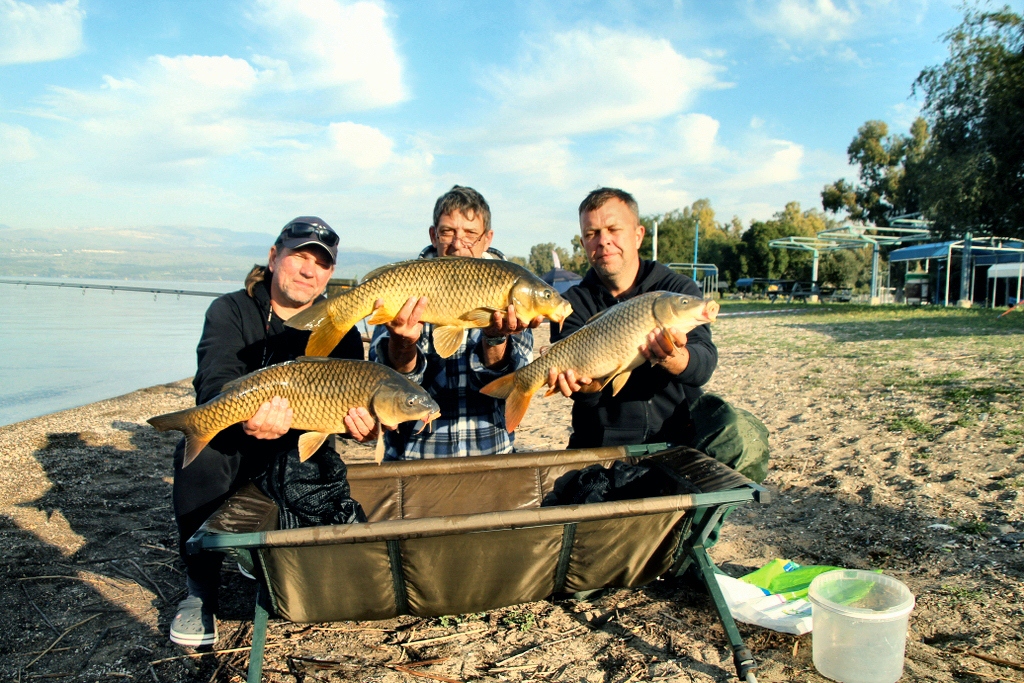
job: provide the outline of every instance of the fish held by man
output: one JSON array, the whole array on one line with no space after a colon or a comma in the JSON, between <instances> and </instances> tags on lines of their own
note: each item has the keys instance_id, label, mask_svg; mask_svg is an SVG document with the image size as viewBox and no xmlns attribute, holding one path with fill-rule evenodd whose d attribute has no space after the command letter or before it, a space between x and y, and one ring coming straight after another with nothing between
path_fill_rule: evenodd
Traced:
<instances>
[{"instance_id":1,"label":"fish held by man","mask_svg":"<svg viewBox=\"0 0 1024 683\"><path fill-rule=\"evenodd\" d=\"M582 390L595 393L611 383L614 396L627 382L632 371L647 360L638 349L646 343L648 334L655 330L672 328L685 333L701 325L714 322L720 308L717 302L677 293L658 291L646 293L602 311L574 333L552 345L547 352L516 372L492 381L480 390L483 394L506 401L506 428L511 432L517 427L525 414L532 396L547 383L551 367L560 373L570 370L578 377L590 377L593 381Z\"/></svg>"},{"instance_id":2,"label":"fish held by man","mask_svg":"<svg viewBox=\"0 0 1024 683\"><path fill-rule=\"evenodd\" d=\"M505 312L511 304L515 309L516 316L524 325L540 315L560 324L572 311L571 305L561 297L555 289L521 266L507 261L461 257L442 257L407 261L381 267L369 273L361 284L296 314L286 322L287 326L312 332L305 351L308 356L323 356L329 353L348 330L360 320L372 314L369 323L374 325L391 322L410 298L426 296L428 303L420 321L435 324L432 339L435 350L443 358L451 357L464 342L469 329L487 327L492 324L494 312ZM377 301L384 302L380 308L374 308Z\"/></svg>"},{"instance_id":3,"label":"fish held by man","mask_svg":"<svg viewBox=\"0 0 1024 683\"><path fill-rule=\"evenodd\" d=\"M367 361L302 357L296 360L263 368L228 383L216 397L199 406L150 418L148 422L160 431L177 430L185 433L186 448L183 466L188 466L218 433L231 425L250 419L264 402L278 396L287 399L294 414L292 428L307 431L298 438L300 460L305 461L320 447L330 434L347 433L344 418L351 408L365 407L382 426L394 428L401 422L420 420L426 425L440 415L439 405L422 388L387 366ZM383 428L377 440L376 457L378 464L384 455Z\"/></svg>"}]
</instances>

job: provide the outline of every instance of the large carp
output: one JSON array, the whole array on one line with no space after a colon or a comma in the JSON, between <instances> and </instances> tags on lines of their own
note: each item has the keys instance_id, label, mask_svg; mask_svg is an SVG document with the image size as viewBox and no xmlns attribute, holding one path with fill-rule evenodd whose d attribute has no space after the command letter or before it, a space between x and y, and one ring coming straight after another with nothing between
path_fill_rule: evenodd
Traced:
<instances>
[{"instance_id":1,"label":"large carp","mask_svg":"<svg viewBox=\"0 0 1024 683\"><path fill-rule=\"evenodd\" d=\"M150 418L148 422L160 431L177 430L185 432L186 448L183 466L188 466L216 434L230 425L250 419L264 402L276 396L287 399L294 414L292 428L307 431L298 438L300 460L307 460L331 434L348 432L343 419L351 407L364 407L384 426L395 427L401 422L421 420L427 423L439 416L439 407L423 388L384 365L367 361L304 357L255 371L225 385L219 395L199 406ZM384 447L381 428L376 453L378 463L383 459Z\"/></svg>"},{"instance_id":2,"label":"large carp","mask_svg":"<svg viewBox=\"0 0 1024 683\"><path fill-rule=\"evenodd\" d=\"M370 324L381 324L392 321L410 297L426 296L429 302L420 320L435 324L433 332L434 349L443 358L451 357L464 342L468 329L489 327L494 311L504 312L510 304L515 306L516 316L525 324L539 315L561 323L573 310L555 289L521 266L503 260L462 257L441 257L407 261L385 266L370 272L362 284L315 305L295 315L286 322L286 326L312 331L306 349L307 356L326 356L357 321L373 313ZM383 307L374 311L375 301L383 300Z\"/></svg>"},{"instance_id":3,"label":"large carp","mask_svg":"<svg viewBox=\"0 0 1024 683\"><path fill-rule=\"evenodd\" d=\"M559 372L570 370L578 377L588 377L594 380L581 391L588 392L601 391L610 381L614 396L625 385L632 371L646 360L638 348L647 343L647 335L655 329L675 328L683 333L715 320L719 309L718 302L675 293L658 291L643 294L600 312L574 333L552 345L547 352L519 370L493 381L480 390L486 395L506 400L506 428L511 432L517 427L525 413L532 397L548 381L549 369L554 368Z\"/></svg>"}]
</instances>

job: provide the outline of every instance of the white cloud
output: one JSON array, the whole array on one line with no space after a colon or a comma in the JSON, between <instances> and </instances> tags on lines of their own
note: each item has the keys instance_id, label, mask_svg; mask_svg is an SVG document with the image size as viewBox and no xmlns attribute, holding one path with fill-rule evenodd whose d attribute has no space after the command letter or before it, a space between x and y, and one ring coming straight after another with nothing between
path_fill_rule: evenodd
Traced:
<instances>
[{"instance_id":1,"label":"white cloud","mask_svg":"<svg viewBox=\"0 0 1024 683\"><path fill-rule=\"evenodd\" d=\"M67 0L62 3L51 3L35 5L15 0L0 0L0 65L51 61L74 56L82 50L82 23L86 13L78 7L78 0Z\"/></svg>"},{"instance_id":2,"label":"white cloud","mask_svg":"<svg viewBox=\"0 0 1024 683\"><path fill-rule=\"evenodd\" d=\"M333 144L333 149L338 152L339 156L352 166L362 169L378 168L392 159L394 142L376 128L351 122L331 123L328 128L328 137Z\"/></svg>"},{"instance_id":3,"label":"white cloud","mask_svg":"<svg viewBox=\"0 0 1024 683\"><path fill-rule=\"evenodd\" d=\"M861 14L856 3L848 2L845 8L839 7L831 0L779 0L769 5L758 3L751 3L749 13L754 23L762 29L785 39L816 42L841 40L847 36Z\"/></svg>"},{"instance_id":4,"label":"white cloud","mask_svg":"<svg viewBox=\"0 0 1024 683\"><path fill-rule=\"evenodd\" d=\"M804 156L804 150L802 146L793 142L784 140L773 140L768 142L768 147L774 149L767 158L758 159L758 155L748 153L743 156L760 164L749 170L737 173L725 185L735 188L747 188L788 183L799 179L801 163Z\"/></svg>"},{"instance_id":5,"label":"white cloud","mask_svg":"<svg viewBox=\"0 0 1024 683\"><path fill-rule=\"evenodd\" d=\"M197 164L211 158L234 154L267 144L302 127L262 118L251 110L251 101L265 90L263 83L274 78L273 72L257 70L245 60L226 56L156 56L150 58L133 78L120 79L107 75L101 88L90 91L54 88L46 101L50 112L71 121L78 129L74 149L98 167L108 159L108 170L116 174L118 168L130 175L143 168L147 174L157 172L161 164Z\"/></svg>"},{"instance_id":6,"label":"white cloud","mask_svg":"<svg viewBox=\"0 0 1024 683\"><path fill-rule=\"evenodd\" d=\"M362 109L393 105L409 98L402 80L402 64L390 29L387 24L388 14L381 5L366 1L350 3L333 0L258 0L253 17L259 23L272 31L276 48L287 57L293 87L303 90L336 89L335 105L342 109Z\"/></svg>"},{"instance_id":7,"label":"white cloud","mask_svg":"<svg viewBox=\"0 0 1024 683\"><path fill-rule=\"evenodd\" d=\"M598 28L590 30L578 30L555 34L530 44L514 70L490 70L481 83L493 93L500 104L499 118L508 129L538 136L569 135L602 131L636 123L657 120L683 110L700 90L723 86L715 78L716 67L705 60L685 57L677 52L667 40Z\"/></svg>"},{"instance_id":8,"label":"white cloud","mask_svg":"<svg viewBox=\"0 0 1024 683\"><path fill-rule=\"evenodd\" d=\"M38 156L32 141L32 133L25 127L0 123L0 163L13 162L27 162Z\"/></svg>"},{"instance_id":9,"label":"white cloud","mask_svg":"<svg viewBox=\"0 0 1024 683\"><path fill-rule=\"evenodd\" d=\"M716 148L715 141L720 125L718 121L706 114L688 114L678 117L674 127L674 131L678 137L681 144L681 154L690 162L696 164L704 164L714 161Z\"/></svg>"}]
</instances>

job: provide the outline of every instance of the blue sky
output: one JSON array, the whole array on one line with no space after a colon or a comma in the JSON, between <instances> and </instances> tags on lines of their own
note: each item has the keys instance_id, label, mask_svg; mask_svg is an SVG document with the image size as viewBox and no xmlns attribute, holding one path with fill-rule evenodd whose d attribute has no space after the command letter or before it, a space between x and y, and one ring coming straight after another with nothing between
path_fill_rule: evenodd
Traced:
<instances>
[{"instance_id":1,"label":"blue sky","mask_svg":"<svg viewBox=\"0 0 1024 683\"><path fill-rule=\"evenodd\" d=\"M841 176L853 177L844 152L860 123L882 118L903 133L920 107L909 91L919 71L946 58L940 35L960 22L958 4L923 0L735 0L731 2L522 2L281 0L159 1L68 0L54 3L0 0L0 223L23 228L110 226L143 230L152 225L211 226L275 234L294 215L319 214L341 232L344 246L371 250L414 251L425 242L434 199L456 182L478 188L492 205L495 246L517 255L546 240L567 246L576 229L576 206L589 190L600 185L620 186L636 194L643 214L666 212L707 196L722 220L766 218L792 200L820 209L820 187Z\"/></svg>"}]
</instances>

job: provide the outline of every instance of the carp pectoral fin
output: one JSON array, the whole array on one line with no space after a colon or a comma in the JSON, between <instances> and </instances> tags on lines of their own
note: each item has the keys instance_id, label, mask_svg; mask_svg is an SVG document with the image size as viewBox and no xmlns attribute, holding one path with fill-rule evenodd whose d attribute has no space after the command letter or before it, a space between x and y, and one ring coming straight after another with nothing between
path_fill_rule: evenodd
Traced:
<instances>
[{"instance_id":1,"label":"carp pectoral fin","mask_svg":"<svg viewBox=\"0 0 1024 683\"><path fill-rule=\"evenodd\" d=\"M616 396L628 380L632 371L644 363L646 359L643 355L637 354L628 364L620 368L615 372L611 382L613 390L612 395Z\"/></svg>"},{"instance_id":2,"label":"carp pectoral fin","mask_svg":"<svg viewBox=\"0 0 1024 683\"><path fill-rule=\"evenodd\" d=\"M603 378L601 379L595 378L588 384L582 385L580 391L575 393L596 393L601 391L608 384L608 378Z\"/></svg>"},{"instance_id":3,"label":"carp pectoral fin","mask_svg":"<svg viewBox=\"0 0 1024 683\"><path fill-rule=\"evenodd\" d=\"M298 448L300 461L304 462L310 458L321 446L330 434L311 431L301 435L298 440Z\"/></svg>"},{"instance_id":4,"label":"carp pectoral fin","mask_svg":"<svg viewBox=\"0 0 1024 683\"><path fill-rule=\"evenodd\" d=\"M482 307L466 312L458 318L470 323L472 327L484 328L490 326L493 320L492 316L497 309Z\"/></svg>"},{"instance_id":5,"label":"carp pectoral fin","mask_svg":"<svg viewBox=\"0 0 1024 683\"><path fill-rule=\"evenodd\" d=\"M385 454L384 433L383 425L380 425L375 451L375 461L378 465L382 463Z\"/></svg>"},{"instance_id":6,"label":"carp pectoral fin","mask_svg":"<svg viewBox=\"0 0 1024 683\"><path fill-rule=\"evenodd\" d=\"M611 383L612 387L612 395L616 396L631 376L631 371L626 371L613 378Z\"/></svg>"},{"instance_id":7,"label":"carp pectoral fin","mask_svg":"<svg viewBox=\"0 0 1024 683\"><path fill-rule=\"evenodd\" d=\"M388 312L386 305L374 310L374 311L366 322L371 325L380 325L391 321L394 317L394 313Z\"/></svg>"},{"instance_id":8,"label":"carp pectoral fin","mask_svg":"<svg viewBox=\"0 0 1024 683\"><path fill-rule=\"evenodd\" d=\"M214 435L196 435L186 434L185 441L186 439L185 452L182 467L183 469L193 462L199 454L209 443L212 439Z\"/></svg>"},{"instance_id":9,"label":"carp pectoral fin","mask_svg":"<svg viewBox=\"0 0 1024 683\"><path fill-rule=\"evenodd\" d=\"M449 358L455 353L464 342L466 337L466 329L460 326L438 326L433 331L433 343L435 351L443 358Z\"/></svg>"}]
</instances>

